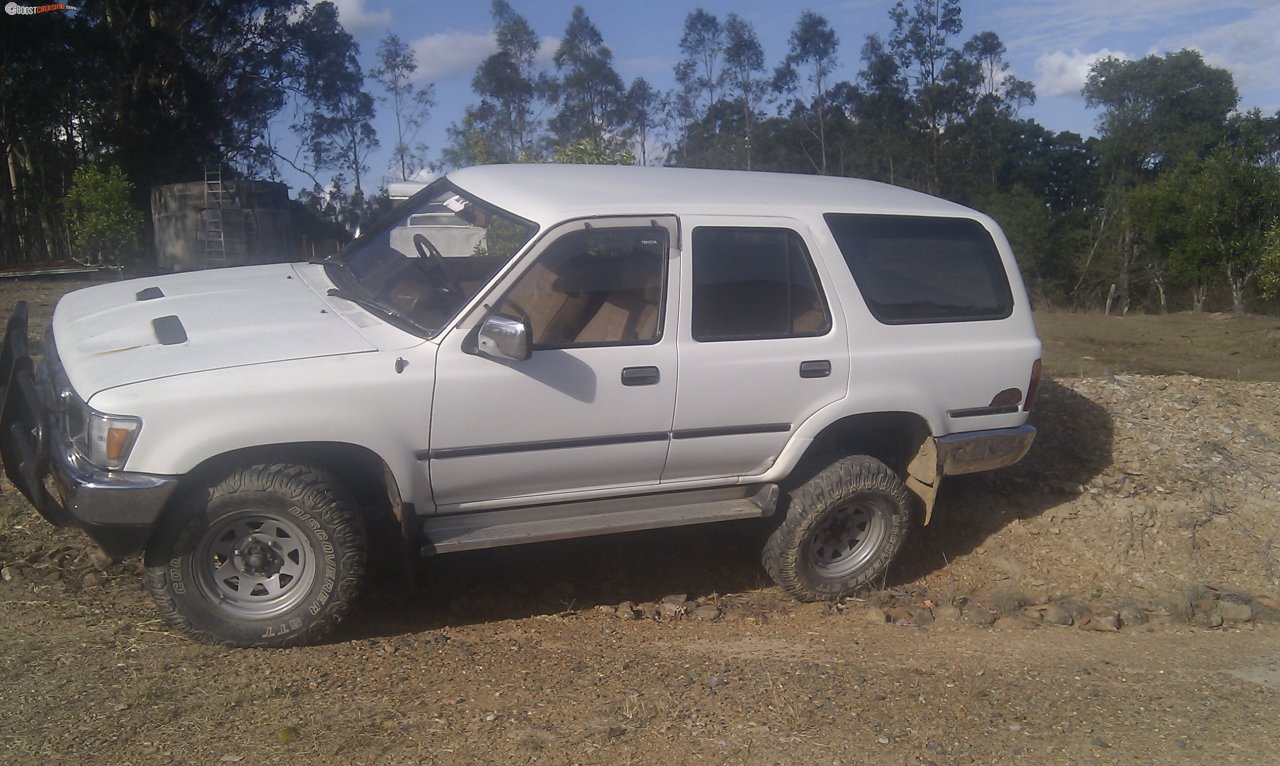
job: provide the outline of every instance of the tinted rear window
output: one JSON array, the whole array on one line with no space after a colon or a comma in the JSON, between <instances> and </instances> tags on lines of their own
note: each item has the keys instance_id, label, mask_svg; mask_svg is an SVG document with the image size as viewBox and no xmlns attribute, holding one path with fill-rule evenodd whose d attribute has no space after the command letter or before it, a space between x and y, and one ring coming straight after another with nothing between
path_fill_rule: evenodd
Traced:
<instances>
[{"instance_id":1,"label":"tinted rear window","mask_svg":"<svg viewBox=\"0 0 1280 766\"><path fill-rule=\"evenodd\" d=\"M698 227L693 230L693 295L691 332L696 341L767 339L825 335L832 325L826 302L818 286L808 252L800 236L790 229L739 227Z\"/></svg>"},{"instance_id":2,"label":"tinted rear window","mask_svg":"<svg viewBox=\"0 0 1280 766\"><path fill-rule=\"evenodd\" d=\"M1009 284L997 249L988 231L979 222L970 219L844 214L827 214L825 218L870 311L881 323L892 324L993 320L1009 317L1013 303Z\"/></svg>"}]
</instances>

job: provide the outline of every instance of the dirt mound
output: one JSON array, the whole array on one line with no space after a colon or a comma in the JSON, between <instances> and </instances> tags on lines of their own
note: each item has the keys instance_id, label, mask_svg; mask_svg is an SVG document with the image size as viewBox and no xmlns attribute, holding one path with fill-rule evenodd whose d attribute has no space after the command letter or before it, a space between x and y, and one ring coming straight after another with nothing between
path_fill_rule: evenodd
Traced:
<instances>
[{"instance_id":1,"label":"dirt mound","mask_svg":"<svg viewBox=\"0 0 1280 766\"><path fill-rule=\"evenodd\" d=\"M1277 404L1280 384L1216 381L1187 376L1164 377L1119 375L1107 378L1058 381L1045 386L1034 420L1040 431L1034 449L1020 465L1000 472L955 480L943 490L935 526L926 529L907 569L914 582L934 592L973 592L994 582L1009 581L1029 590L1083 596L1119 596L1152 602L1190 585L1207 585L1226 592L1273 593L1280 587L1280 415Z\"/></svg>"}]
</instances>

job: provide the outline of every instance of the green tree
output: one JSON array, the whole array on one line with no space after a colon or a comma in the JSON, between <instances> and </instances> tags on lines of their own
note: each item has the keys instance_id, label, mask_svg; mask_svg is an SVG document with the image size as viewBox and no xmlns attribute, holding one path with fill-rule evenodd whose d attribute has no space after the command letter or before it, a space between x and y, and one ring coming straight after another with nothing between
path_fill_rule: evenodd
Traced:
<instances>
[{"instance_id":1,"label":"green tree","mask_svg":"<svg viewBox=\"0 0 1280 766\"><path fill-rule=\"evenodd\" d=\"M303 53L300 70L300 87L307 104L301 118L293 127L303 142L313 167L317 169L328 169L349 179L353 185L349 201L352 210L345 217L354 220L357 226L365 219L365 195L362 179L368 169L367 157L379 144L372 122L374 115L374 100L364 89L364 76L358 60L359 47L340 23L336 6L327 0L306 9L297 23L299 44Z\"/></svg>"},{"instance_id":2,"label":"green tree","mask_svg":"<svg viewBox=\"0 0 1280 766\"><path fill-rule=\"evenodd\" d=\"M1194 246L1208 252L1221 270L1231 292L1233 311L1242 315L1246 309L1246 293L1258 277L1263 265L1268 233L1280 218L1280 168L1254 163L1237 149L1222 145L1190 169L1186 226Z\"/></svg>"},{"instance_id":3,"label":"green tree","mask_svg":"<svg viewBox=\"0 0 1280 766\"><path fill-rule=\"evenodd\" d=\"M1196 162L1227 136L1227 117L1238 102L1238 94L1229 71L1207 65L1197 51L1185 50L1161 56L1153 55L1132 62L1106 57L1093 65L1083 90L1088 106L1102 110L1097 120L1104 202L1098 211L1098 238L1092 249L1110 252L1121 314L1128 311L1139 256L1136 223L1129 205L1132 189L1176 168L1180 162Z\"/></svg>"},{"instance_id":4,"label":"green tree","mask_svg":"<svg viewBox=\"0 0 1280 766\"><path fill-rule=\"evenodd\" d=\"M641 76L631 82L625 98L625 111L627 124L638 154L638 164L648 165L650 160L649 153L650 144L656 139L662 116L667 107L667 101L663 94L653 88L649 82Z\"/></svg>"},{"instance_id":5,"label":"green tree","mask_svg":"<svg viewBox=\"0 0 1280 766\"><path fill-rule=\"evenodd\" d=\"M909 134L913 106L908 91L907 81L896 58L878 35L868 35L861 52L862 68L858 75L858 83L852 91L851 103L856 120L854 140L861 149L863 176L891 183L902 183L913 175L911 166L918 156L913 150Z\"/></svg>"},{"instance_id":6,"label":"green tree","mask_svg":"<svg viewBox=\"0 0 1280 766\"><path fill-rule=\"evenodd\" d=\"M759 117L760 108L770 85L762 75L765 70L763 49L753 27L735 13L729 13L724 25L725 45L723 54L725 87L740 113L741 136L745 157L744 167L747 171L752 169L752 146L754 129Z\"/></svg>"},{"instance_id":7,"label":"green tree","mask_svg":"<svg viewBox=\"0 0 1280 766\"><path fill-rule=\"evenodd\" d=\"M725 41L724 29L716 16L698 7L686 16L683 33L679 45L682 56L675 66L674 71L677 88L672 105L675 114L684 127L702 120L719 99L725 77L723 60Z\"/></svg>"},{"instance_id":8,"label":"green tree","mask_svg":"<svg viewBox=\"0 0 1280 766\"><path fill-rule=\"evenodd\" d=\"M395 120L397 141L392 154L392 166L397 168L402 181L407 181L425 167L427 147L416 140L418 132L428 118L434 103L434 84L429 83L415 88L412 77L418 68L415 52L397 35L389 32L380 42L377 54L377 65L370 73L387 93L386 100L390 102Z\"/></svg>"},{"instance_id":9,"label":"green tree","mask_svg":"<svg viewBox=\"0 0 1280 766\"><path fill-rule=\"evenodd\" d=\"M492 0L491 11L498 50L479 64L471 86L480 98L480 103L465 109L461 126L455 125L450 128L451 145L443 154L446 165L454 167L477 164L526 161L538 158L538 142L542 127L537 108L553 94L552 82L546 74L537 70L535 63L540 44L536 34L525 18L517 13L506 0Z\"/></svg>"},{"instance_id":10,"label":"green tree","mask_svg":"<svg viewBox=\"0 0 1280 766\"><path fill-rule=\"evenodd\" d=\"M1168 294L1173 284L1189 287L1193 311L1199 312L1203 310L1211 281L1217 272L1208 253L1196 246L1194 233L1187 229L1187 205L1190 201L1182 185L1186 179L1186 172L1169 172L1154 182L1135 187L1130 191L1126 204L1131 213L1136 231L1135 242L1135 257L1147 272L1157 292L1162 314L1168 312Z\"/></svg>"},{"instance_id":11,"label":"green tree","mask_svg":"<svg viewBox=\"0 0 1280 766\"><path fill-rule=\"evenodd\" d=\"M560 111L549 120L549 126L559 146L565 147L584 141L605 152L622 151L631 138L627 134L626 91L621 79L614 68L612 51L604 45L602 35L581 6L575 6L561 42L553 57L560 79L555 90Z\"/></svg>"},{"instance_id":12,"label":"green tree","mask_svg":"<svg viewBox=\"0 0 1280 766\"><path fill-rule=\"evenodd\" d=\"M1195 307L1203 306L1206 282L1215 275L1226 279L1235 313L1244 313L1248 291L1266 271L1269 234L1280 218L1280 168L1259 163L1236 146L1222 144L1203 159L1187 160L1152 184L1137 189L1132 193L1131 207L1144 235L1143 243L1156 249L1176 273L1192 285Z\"/></svg>"},{"instance_id":13,"label":"green tree","mask_svg":"<svg viewBox=\"0 0 1280 766\"><path fill-rule=\"evenodd\" d=\"M810 11L804 11L790 35L788 53L775 72L772 89L787 99L786 103L792 118L802 124L809 135L817 144L814 150L804 147L814 171L824 175L828 173L829 147L828 137L832 88L832 75L837 65L838 37L825 18Z\"/></svg>"},{"instance_id":14,"label":"green tree","mask_svg":"<svg viewBox=\"0 0 1280 766\"><path fill-rule=\"evenodd\" d=\"M909 8L905 0L899 0L889 13L894 26L887 43L909 85L915 119L919 122L924 135L925 185L928 190L937 191L940 185L939 170L943 131L948 113L955 112L951 107L958 90L948 81L946 75L955 73L954 69L948 71L948 62L954 60L954 50L949 42L963 30L959 0L914 0Z\"/></svg>"},{"instance_id":15,"label":"green tree","mask_svg":"<svg viewBox=\"0 0 1280 766\"><path fill-rule=\"evenodd\" d=\"M1184 158L1202 157L1220 142L1225 134L1228 117L1240 99L1230 71L1207 65L1198 51L1184 49L1175 53L1148 56L1139 60L1130 61L1109 57L1096 62L1091 69L1083 90L1088 107L1101 109L1096 126L1104 141L1102 157L1106 174L1125 182L1171 167Z\"/></svg>"},{"instance_id":16,"label":"green tree","mask_svg":"<svg viewBox=\"0 0 1280 766\"><path fill-rule=\"evenodd\" d=\"M1009 73L1009 65L1005 60L1006 47L995 32L985 31L973 36L953 57L949 69L957 75L954 84L964 92L955 101L966 110L958 116L959 122L956 139L952 142L962 154L964 171L959 175L977 186L993 190L1001 186L1001 175L1008 153L1008 145L1021 127L1016 124L1019 109L1035 102L1034 85L1028 81L1019 79Z\"/></svg>"},{"instance_id":17,"label":"green tree","mask_svg":"<svg viewBox=\"0 0 1280 766\"><path fill-rule=\"evenodd\" d=\"M1280 296L1280 221L1275 221L1269 227L1266 234L1259 272L1259 283L1262 295L1267 299L1274 299Z\"/></svg>"},{"instance_id":18,"label":"green tree","mask_svg":"<svg viewBox=\"0 0 1280 766\"><path fill-rule=\"evenodd\" d=\"M83 150L85 134L85 57L77 54L85 29L63 14L49 13L19 18L10 16L0 26L0 157L0 264L68 258L70 244L62 218L62 201Z\"/></svg>"},{"instance_id":19,"label":"green tree","mask_svg":"<svg viewBox=\"0 0 1280 766\"><path fill-rule=\"evenodd\" d=\"M591 165L636 165L636 157L631 151L619 146L611 148L594 142L588 139L580 139L568 145L557 147L553 154L553 161L557 163Z\"/></svg>"},{"instance_id":20,"label":"green tree","mask_svg":"<svg viewBox=\"0 0 1280 766\"><path fill-rule=\"evenodd\" d=\"M1012 130L1004 134L998 189L990 195L1014 194L1026 205L1033 200L1048 216L1048 238L1037 240L1036 250L1024 255L1034 260L1033 288L1041 300L1065 304L1075 297L1106 291L1106 284L1099 287L1094 269L1094 282L1082 281L1082 276L1090 272L1090 256L1094 254L1091 233L1100 194L1097 172L1096 139L1085 139L1071 132L1056 133L1030 121L1011 122ZM989 194L977 202L982 209L992 212ZM1000 214L993 212L994 216L1004 224ZM1019 251L1020 261L1025 253Z\"/></svg>"},{"instance_id":21,"label":"green tree","mask_svg":"<svg viewBox=\"0 0 1280 766\"><path fill-rule=\"evenodd\" d=\"M84 161L108 160L120 167L133 186L133 204L144 208L152 185L199 178L206 163L223 162L243 172L271 172L275 161L268 124L296 91L297 58L295 14L301 0L137 0L88 0L76 4L77 12L8 18L0 27L0 148L9 172L0 176L0 221L6 258L35 259L64 256L68 242L63 224L53 218L71 182L73 169Z\"/></svg>"},{"instance_id":22,"label":"green tree","mask_svg":"<svg viewBox=\"0 0 1280 766\"><path fill-rule=\"evenodd\" d=\"M74 245L83 262L90 264L118 263L136 247L144 219L131 200L133 187L119 167L112 165L101 167L85 164L75 170L70 190L65 197L63 206L71 229Z\"/></svg>"},{"instance_id":23,"label":"green tree","mask_svg":"<svg viewBox=\"0 0 1280 766\"><path fill-rule=\"evenodd\" d=\"M216 4L199 0L143 0L128 3L117 0L87 0L70 23L79 30L80 44L75 53L89 68L84 72L81 115L87 142L108 150L142 194L153 184L196 178L206 164L227 161L249 169L263 170L269 162L267 119L285 106L297 62L293 52L297 28L291 17L299 4L294 0L222 0Z\"/></svg>"}]
</instances>

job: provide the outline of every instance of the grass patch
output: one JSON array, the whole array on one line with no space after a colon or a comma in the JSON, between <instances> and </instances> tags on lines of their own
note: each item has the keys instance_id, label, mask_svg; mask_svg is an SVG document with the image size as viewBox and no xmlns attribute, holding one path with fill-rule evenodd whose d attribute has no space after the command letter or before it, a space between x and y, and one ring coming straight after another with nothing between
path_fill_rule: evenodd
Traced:
<instances>
[{"instance_id":1,"label":"grass patch","mask_svg":"<svg viewBox=\"0 0 1280 766\"><path fill-rule=\"evenodd\" d=\"M1213 379L1280 381L1280 320L1274 317L1184 313L1165 315L1104 316L1100 314L1042 311L1035 314L1037 328L1044 345L1044 366L1046 374L1053 377L1094 377L1112 374L1187 374Z\"/></svg>"}]
</instances>

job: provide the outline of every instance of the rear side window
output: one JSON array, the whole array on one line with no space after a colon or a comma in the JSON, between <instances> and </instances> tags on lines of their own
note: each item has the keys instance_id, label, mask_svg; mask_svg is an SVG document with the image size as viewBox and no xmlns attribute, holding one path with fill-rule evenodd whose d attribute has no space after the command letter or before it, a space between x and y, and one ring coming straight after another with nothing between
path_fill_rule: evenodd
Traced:
<instances>
[{"instance_id":1,"label":"rear side window","mask_svg":"<svg viewBox=\"0 0 1280 766\"><path fill-rule=\"evenodd\" d=\"M877 320L886 324L903 324L1006 319L1014 307L1010 287L997 249L988 231L979 222L968 219L846 214L826 214L825 218L869 309Z\"/></svg>"},{"instance_id":2,"label":"rear side window","mask_svg":"<svg viewBox=\"0 0 1280 766\"><path fill-rule=\"evenodd\" d=\"M797 233L788 229L732 227L698 227L692 233L693 261L692 336L699 341L745 340L825 335L831 328L830 316L803 241Z\"/></svg>"}]
</instances>

